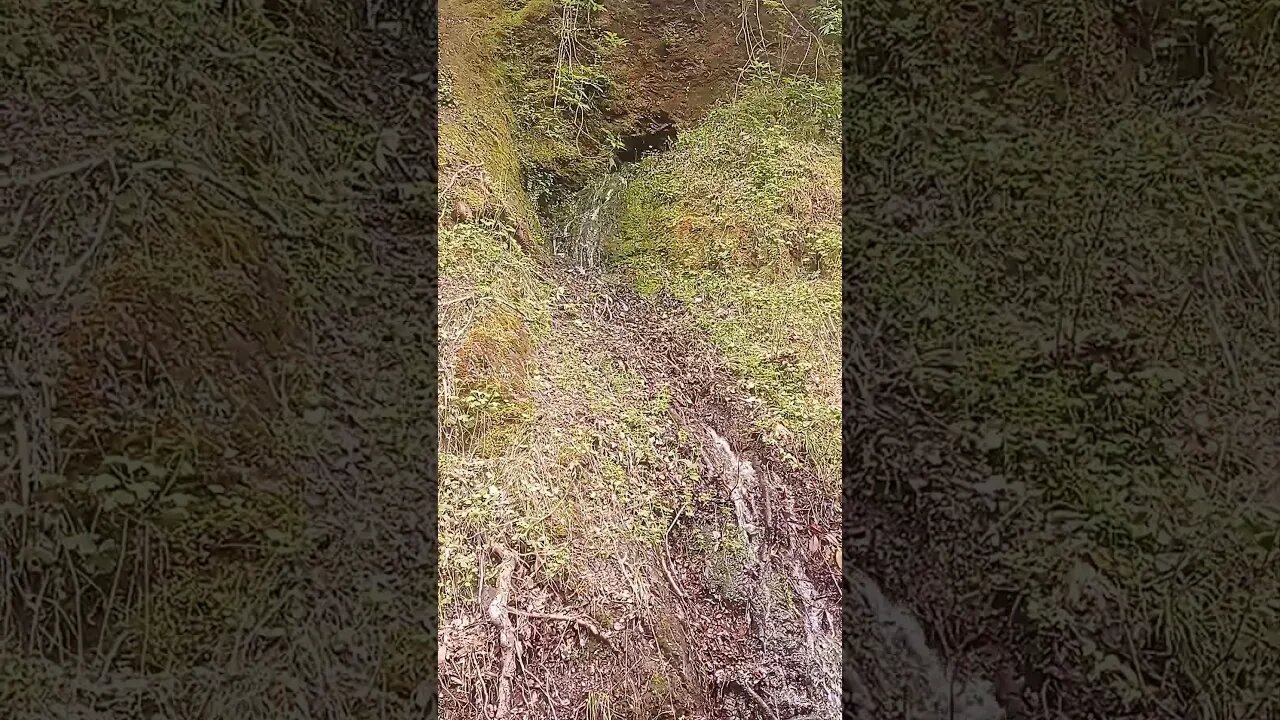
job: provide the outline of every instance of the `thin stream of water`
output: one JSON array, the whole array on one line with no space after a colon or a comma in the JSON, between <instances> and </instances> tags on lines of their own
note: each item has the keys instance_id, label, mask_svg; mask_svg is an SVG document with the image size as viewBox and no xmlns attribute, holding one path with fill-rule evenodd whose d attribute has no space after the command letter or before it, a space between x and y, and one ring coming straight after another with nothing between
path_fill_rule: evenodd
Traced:
<instances>
[{"instance_id":1,"label":"thin stream of water","mask_svg":"<svg viewBox=\"0 0 1280 720\"><path fill-rule=\"evenodd\" d=\"M626 180L621 173L613 172L605 175L576 194L570 201L569 217L562 232L553 235L553 252L558 256L563 257L573 266L588 269L598 267L602 259L604 243L616 228L620 214Z\"/></svg>"}]
</instances>

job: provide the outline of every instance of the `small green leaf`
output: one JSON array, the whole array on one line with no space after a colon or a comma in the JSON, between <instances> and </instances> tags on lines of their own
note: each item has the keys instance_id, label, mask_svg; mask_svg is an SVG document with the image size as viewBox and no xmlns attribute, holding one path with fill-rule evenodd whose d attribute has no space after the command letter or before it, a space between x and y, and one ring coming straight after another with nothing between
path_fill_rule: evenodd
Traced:
<instances>
[{"instance_id":1,"label":"small green leaf","mask_svg":"<svg viewBox=\"0 0 1280 720\"><path fill-rule=\"evenodd\" d=\"M105 474L99 474L93 477L88 484L87 488L91 492L97 493L118 487L121 481L115 475Z\"/></svg>"},{"instance_id":2,"label":"small green leaf","mask_svg":"<svg viewBox=\"0 0 1280 720\"><path fill-rule=\"evenodd\" d=\"M114 490L105 497L102 504L103 509L108 511L134 504L137 501L133 494L125 490Z\"/></svg>"}]
</instances>

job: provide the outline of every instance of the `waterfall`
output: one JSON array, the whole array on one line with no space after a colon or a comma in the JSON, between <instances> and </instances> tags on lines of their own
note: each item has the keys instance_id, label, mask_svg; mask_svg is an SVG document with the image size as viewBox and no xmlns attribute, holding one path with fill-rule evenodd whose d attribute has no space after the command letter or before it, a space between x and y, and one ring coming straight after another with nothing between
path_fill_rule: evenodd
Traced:
<instances>
[{"instance_id":1,"label":"waterfall","mask_svg":"<svg viewBox=\"0 0 1280 720\"><path fill-rule=\"evenodd\" d=\"M553 253L564 257L573 266L587 269L597 267L601 262L603 244L617 226L626 180L620 173L612 172L607 174L581 191L571 200L569 218L563 231L553 238Z\"/></svg>"}]
</instances>

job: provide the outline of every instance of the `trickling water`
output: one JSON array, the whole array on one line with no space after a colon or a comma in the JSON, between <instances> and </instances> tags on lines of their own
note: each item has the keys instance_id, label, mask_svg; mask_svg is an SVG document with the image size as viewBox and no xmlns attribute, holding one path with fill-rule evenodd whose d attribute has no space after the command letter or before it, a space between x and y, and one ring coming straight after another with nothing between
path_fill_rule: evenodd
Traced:
<instances>
[{"instance_id":1,"label":"trickling water","mask_svg":"<svg viewBox=\"0 0 1280 720\"><path fill-rule=\"evenodd\" d=\"M553 252L566 258L572 265L583 268L597 267L601 260L603 243L617 226L626 180L621 174L616 172L607 174L578 193L570 202L569 218L563 231L553 237Z\"/></svg>"},{"instance_id":2,"label":"trickling water","mask_svg":"<svg viewBox=\"0 0 1280 720\"><path fill-rule=\"evenodd\" d=\"M818 712L808 717L834 720L841 713L840 639L828 614L818 602L817 593L799 557L791 552L770 552L765 539L768 520L757 515L756 510L762 483L775 482L762 477L751 462L740 457L725 438L711 428L707 428L710 444L706 447L708 460L728 486L736 520L743 535L747 569L758 581L746 593L761 614L758 633L767 648L784 648L791 662L803 668L801 684L774 689L774 698L799 706L807 706ZM777 605L777 597L768 582L769 577L788 581L797 604L787 603L785 617L769 610Z\"/></svg>"},{"instance_id":3,"label":"trickling water","mask_svg":"<svg viewBox=\"0 0 1280 720\"><path fill-rule=\"evenodd\" d=\"M855 633L845 639L853 661L852 673L842 677L840 635L825 629L816 592L798 555L785 552L762 553L761 528L749 496L759 492L760 476L753 464L739 457L725 438L709 428L708 458L729 487L736 517L742 529L747 562L755 567L766 566L764 576L780 576L789 580L798 608L806 645L794 649L792 661L805 664L809 702L822 710L816 717L836 717L842 710L841 690L850 691L850 704L843 705L844 716L867 720L893 716L913 720L1004 720L1005 713L996 700L991 682L979 677L960 677L928 643L923 627L909 609L886 598L878 585L865 573L850 567L853 595L847 598L843 610L851 615ZM763 592L769 586L762 581L756 587ZM771 645L781 644L783 638L772 638ZM771 618L776 624L787 621ZM795 628L786 631L795 636Z\"/></svg>"}]
</instances>

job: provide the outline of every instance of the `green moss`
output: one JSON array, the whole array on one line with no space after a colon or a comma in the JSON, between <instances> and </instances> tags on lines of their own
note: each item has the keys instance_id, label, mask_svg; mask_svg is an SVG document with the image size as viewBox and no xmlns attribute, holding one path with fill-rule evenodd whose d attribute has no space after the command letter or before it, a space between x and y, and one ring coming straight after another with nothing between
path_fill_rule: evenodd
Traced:
<instances>
[{"instance_id":1,"label":"green moss","mask_svg":"<svg viewBox=\"0 0 1280 720\"><path fill-rule=\"evenodd\" d=\"M518 140L516 147L526 168L547 169L562 177L583 180L605 170L611 156L613 135L606 110L619 89L601 64L616 48L616 42L598 26L598 14L584 13L579 16L586 24L572 29L572 39L562 36L561 15L557 12L562 4L586 0L557 0L542 4L510 22L510 40L503 55L503 77L514 111L514 133ZM571 41L575 48L575 62L570 66L560 62L561 41Z\"/></svg>"},{"instance_id":2,"label":"green moss","mask_svg":"<svg viewBox=\"0 0 1280 720\"><path fill-rule=\"evenodd\" d=\"M675 150L639 163L628 186L618 235L609 245L609 256L628 273L639 293L650 298L665 290L686 303L748 392L761 401L756 423L784 450L804 451L833 489L838 482L840 456L839 361L839 204L840 188L837 87L762 76L745 89L739 100L717 107L702 124L682 134Z\"/></svg>"},{"instance_id":3,"label":"green moss","mask_svg":"<svg viewBox=\"0 0 1280 720\"><path fill-rule=\"evenodd\" d=\"M500 54L514 28L550 4L537 0L515 11L508 10L499 3L482 0L467 6L467 16L454 18L459 24L459 31L452 41L441 46L441 70L449 77L451 104L442 113L439 129L439 161L442 179L456 173L455 181L443 185L440 199L446 206L461 199L478 212L493 208L528 229L537 248L545 244L545 236L534 207L525 191L515 116L509 94L504 84ZM473 169L482 169L489 181L485 183Z\"/></svg>"},{"instance_id":4,"label":"green moss","mask_svg":"<svg viewBox=\"0 0 1280 720\"><path fill-rule=\"evenodd\" d=\"M650 677L649 686L650 691L655 699L661 703L665 703L670 702L673 694L672 685L670 679L664 674L660 672L653 672Z\"/></svg>"}]
</instances>

